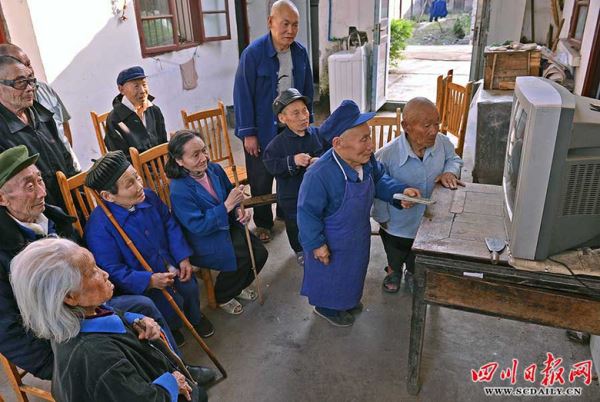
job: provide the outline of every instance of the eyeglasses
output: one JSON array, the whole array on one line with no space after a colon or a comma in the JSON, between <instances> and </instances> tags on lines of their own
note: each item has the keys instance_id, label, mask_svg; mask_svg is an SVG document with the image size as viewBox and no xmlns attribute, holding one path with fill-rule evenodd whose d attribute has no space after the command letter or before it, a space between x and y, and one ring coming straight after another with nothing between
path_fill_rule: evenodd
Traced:
<instances>
[{"instance_id":1,"label":"eyeglasses","mask_svg":"<svg viewBox=\"0 0 600 402\"><path fill-rule=\"evenodd\" d=\"M27 86L31 85L34 89L36 87L37 83L37 79L35 78L23 78L25 79L9 80L0 80L0 84L6 85L18 90L23 90L27 88Z\"/></svg>"}]
</instances>

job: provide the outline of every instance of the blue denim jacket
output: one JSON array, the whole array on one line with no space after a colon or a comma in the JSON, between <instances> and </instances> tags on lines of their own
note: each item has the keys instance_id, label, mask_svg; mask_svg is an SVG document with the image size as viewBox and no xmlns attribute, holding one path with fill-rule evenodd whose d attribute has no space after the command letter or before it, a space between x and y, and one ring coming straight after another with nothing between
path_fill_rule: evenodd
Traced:
<instances>
[{"instance_id":1,"label":"blue denim jacket","mask_svg":"<svg viewBox=\"0 0 600 402\"><path fill-rule=\"evenodd\" d=\"M272 104L277 95L277 80L279 68L279 62L276 51L273 45L270 32L254 41L242 52L235 78L233 96L236 125L234 134L241 139L247 136L258 136L260 147L264 150L277 133L277 121L272 110ZM311 114L310 122L313 121L312 113L313 83L311 67L306 49L297 42L293 42L290 48L292 56L293 72L293 86L311 100L308 108Z\"/></svg>"},{"instance_id":2,"label":"blue denim jacket","mask_svg":"<svg viewBox=\"0 0 600 402\"><path fill-rule=\"evenodd\" d=\"M445 135L439 133L433 146L426 149L422 160L416 156L404 134L398 137L375 154L378 161L382 163L387 174L410 187L419 189L423 197L430 198L435 184L435 179L442 173L449 172L459 177L461 167L463 163L454 150L454 146ZM415 204L412 208L404 209L390 208L389 204L375 199L371 217L380 223L388 223L385 231L397 237L414 238L426 208L423 204Z\"/></svg>"}]
</instances>

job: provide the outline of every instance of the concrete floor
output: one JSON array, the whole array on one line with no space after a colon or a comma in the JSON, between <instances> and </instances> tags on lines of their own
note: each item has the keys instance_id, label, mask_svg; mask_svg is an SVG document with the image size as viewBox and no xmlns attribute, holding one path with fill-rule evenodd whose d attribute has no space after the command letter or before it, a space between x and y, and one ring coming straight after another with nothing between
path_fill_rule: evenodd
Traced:
<instances>
[{"instance_id":1,"label":"concrete floor","mask_svg":"<svg viewBox=\"0 0 600 402\"><path fill-rule=\"evenodd\" d=\"M454 82L461 84L468 83L472 46L466 45L422 46L413 45L408 47L402 52L403 58L395 68L391 68L388 77L388 90L387 99L394 101L407 101L417 96L423 96L435 102L436 98L437 76L447 73L449 69L454 69Z\"/></svg>"},{"instance_id":2,"label":"concrete floor","mask_svg":"<svg viewBox=\"0 0 600 402\"><path fill-rule=\"evenodd\" d=\"M416 401L484 401L483 384L472 383L470 371L495 360L500 364L492 385L509 386L506 382L499 380L500 370L510 367L512 358L519 359L519 375L521 379L523 367L538 363L538 382L532 386L540 387L541 372L547 351L564 359L562 366L568 372L569 365L590 358L589 348L567 341L564 330L555 329L436 307L429 307L425 335L421 376L423 385L418 398L408 395L405 385L412 298L404 285L398 294L386 294L380 289L384 274L385 254L379 237L372 237L370 263L363 300L365 310L351 328L335 328L313 313L305 298L299 295L303 272L297 265L282 224L276 222L274 240L267 245L270 255L260 279L266 303L262 307L257 302L246 304L244 314L232 317L220 310L208 310L202 289L203 310L215 325L216 333L206 341L229 373L229 378L208 390L211 401L285 402ZM595 381L589 386L578 383L582 388L582 396L578 398L560 397L527 398L527 400L554 401L599 401L600 395L599 382ZM209 360L187 332L188 343L182 349L188 363L210 365ZM0 394L8 401L16 401L3 376L0 380ZM233 140L237 162L242 162L240 141ZM518 401L522 398L495 397L491 400ZM33 383L48 388L48 383L33 379ZM521 380L515 386L531 385Z\"/></svg>"}]
</instances>

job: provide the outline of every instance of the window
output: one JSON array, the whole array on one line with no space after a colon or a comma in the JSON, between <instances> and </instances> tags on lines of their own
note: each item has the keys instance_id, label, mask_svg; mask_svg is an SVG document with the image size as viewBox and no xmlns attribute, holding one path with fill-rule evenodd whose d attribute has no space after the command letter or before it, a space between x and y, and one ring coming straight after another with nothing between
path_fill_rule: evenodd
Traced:
<instances>
[{"instance_id":1,"label":"window","mask_svg":"<svg viewBox=\"0 0 600 402\"><path fill-rule=\"evenodd\" d=\"M143 57L177 50L197 45L204 42L231 39L229 17L228 0L135 0L135 9L142 52Z\"/></svg>"},{"instance_id":2,"label":"window","mask_svg":"<svg viewBox=\"0 0 600 402\"><path fill-rule=\"evenodd\" d=\"M581 43L585 27L585 24L588 12L589 6L589 0L575 0L572 13L568 37L569 42L575 49L579 50L581 47Z\"/></svg>"}]
</instances>

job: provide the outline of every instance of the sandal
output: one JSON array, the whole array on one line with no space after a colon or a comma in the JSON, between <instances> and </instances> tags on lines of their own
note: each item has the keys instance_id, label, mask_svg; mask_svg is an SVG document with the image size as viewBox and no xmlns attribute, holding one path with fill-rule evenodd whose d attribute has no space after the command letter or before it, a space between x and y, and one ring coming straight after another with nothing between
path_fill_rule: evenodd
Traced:
<instances>
[{"instance_id":1,"label":"sandal","mask_svg":"<svg viewBox=\"0 0 600 402\"><path fill-rule=\"evenodd\" d=\"M257 227L254 232L254 233L263 243L267 243L272 240L271 239L271 233L270 229L259 227Z\"/></svg>"},{"instance_id":2,"label":"sandal","mask_svg":"<svg viewBox=\"0 0 600 402\"><path fill-rule=\"evenodd\" d=\"M231 299L231 300L226 303L220 304L218 306L226 312L233 315L238 315L242 313L243 311L243 306L234 298Z\"/></svg>"},{"instance_id":3,"label":"sandal","mask_svg":"<svg viewBox=\"0 0 600 402\"><path fill-rule=\"evenodd\" d=\"M249 288L244 288L237 297L238 298L243 300L252 301L256 300L258 296L257 292L253 289Z\"/></svg>"},{"instance_id":4,"label":"sandal","mask_svg":"<svg viewBox=\"0 0 600 402\"><path fill-rule=\"evenodd\" d=\"M388 274L384 279L382 286L384 291L388 293L397 293L399 290L402 278L402 274L394 271Z\"/></svg>"}]
</instances>

